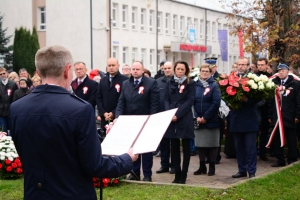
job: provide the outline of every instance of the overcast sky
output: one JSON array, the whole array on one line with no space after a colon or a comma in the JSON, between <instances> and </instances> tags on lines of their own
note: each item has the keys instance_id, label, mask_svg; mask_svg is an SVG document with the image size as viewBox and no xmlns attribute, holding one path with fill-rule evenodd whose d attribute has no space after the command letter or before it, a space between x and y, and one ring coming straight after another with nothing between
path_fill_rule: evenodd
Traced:
<instances>
[{"instance_id":1,"label":"overcast sky","mask_svg":"<svg viewBox=\"0 0 300 200\"><path fill-rule=\"evenodd\" d=\"M221 12L225 12L227 11L222 8L222 4L219 3L219 0L177 0L179 1L187 3L192 4L203 7L214 10L223 11Z\"/></svg>"}]
</instances>

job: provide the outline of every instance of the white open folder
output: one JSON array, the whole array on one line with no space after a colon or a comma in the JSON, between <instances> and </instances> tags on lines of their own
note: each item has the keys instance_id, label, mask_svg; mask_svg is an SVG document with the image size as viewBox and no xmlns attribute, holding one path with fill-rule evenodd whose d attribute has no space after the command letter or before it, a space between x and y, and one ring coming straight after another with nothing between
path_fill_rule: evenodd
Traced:
<instances>
[{"instance_id":1,"label":"white open folder","mask_svg":"<svg viewBox=\"0 0 300 200\"><path fill-rule=\"evenodd\" d=\"M156 151L157 148L169 125L171 121L178 108L150 115L121 115L111 129L102 143L102 155L120 155L126 153L132 146L134 154L138 154Z\"/></svg>"}]
</instances>

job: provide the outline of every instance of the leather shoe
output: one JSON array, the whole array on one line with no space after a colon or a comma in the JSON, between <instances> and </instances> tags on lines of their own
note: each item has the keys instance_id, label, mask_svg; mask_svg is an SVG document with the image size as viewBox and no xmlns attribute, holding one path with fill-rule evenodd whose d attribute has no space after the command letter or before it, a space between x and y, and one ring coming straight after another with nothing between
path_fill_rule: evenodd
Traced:
<instances>
[{"instance_id":1,"label":"leather shoe","mask_svg":"<svg viewBox=\"0 0 300 200\"><path fill-rule=\"evenodd\" d=\"M190 154L190 156L195 156L196 154L196 152L195 151L191 151Z\"/></svg>"},{"instance_id":2,"label":"leather shoe","mask_svg":"<svg viewBox=\"0 0 300 200\"><path fill-rule=\"evenodd\" d=\"M169 171L169 170L170 169L166 168L161 167L160 169L155 172L159 174L160 173L170 172Z\"/></svg>"},{"instance_id":3,"label":"leather shoe","mask_svg":"<svg viewBox=\"0 0 300 200\"><path fill-rule=\"evenodd\" d=\"M125 179L128 180L135 180L133 176L131 175L130 175ZM140 181L140 177L138 176L139 179L135 181Z\"/></svg>"},{"instance_id":4,"label":"leather shoe","mask_svg":"<svg viewBox=\"0 0 300 200\"><path fill-rule=\"evenodd\" d=\"M172 174L175 174L175 168L171 168L170 172L168 173Z\"/></svg>"},{"instance_id":5,"label":"leather shoe","mask_svg":"<svg viewBox=\"0 0 300 200\"><path fill-rule=\"evenodd\" d=\"M236 178L247 177L247 173L245 172L238 172L237 174L233 175L232 174L232 178Z\"/></svg>"},{"instance_id":6,"label":"leather shoe","mask_svg":"<svg viewBox=\"0 0 300 200\"><path fill-rule=\"evenodd\" d=\"M285 163L275 162L277 163L272 164L271 167L276 167L285 166Z\"/></svg>"},{"instance_id":7,"label":"leather shoe","mask_svg":"<svg viewBox=\"0 0 300 200\"><path fill-rule=\"evenodd\" d=\"M259 160L268 161L268 158L265 156L260 156L259 158L261 159Z\"/></svg>"},{"instance_id":8,"label":"leather shoe","mask_svg":"<svg viewBox=\"0 0 300 200\"><path fill-rule=\"evenodd\" d=\"M147 182L152 182L152 178L150 177L144 177L142 181Z\"/></svg>"},{"instance_id":9,"label":"leather shoe","mask_svg":"<svg viewBox=\"0 0 300 200\"><path fill-rule=\"evenodd\" d=\"M249 178L254 178L255 176L255 174L249 174Z\"/></svg>"},{"instance_id":10,"label":"leather shoe","mask_svg":"<svg viewBox=\"0 0 300 200\"><path fill-rule=\"evenodd\" d=\"M154 156L157 157L161 157L161 151L157 151L159 152Z\"/></svg>"}]
</instances>

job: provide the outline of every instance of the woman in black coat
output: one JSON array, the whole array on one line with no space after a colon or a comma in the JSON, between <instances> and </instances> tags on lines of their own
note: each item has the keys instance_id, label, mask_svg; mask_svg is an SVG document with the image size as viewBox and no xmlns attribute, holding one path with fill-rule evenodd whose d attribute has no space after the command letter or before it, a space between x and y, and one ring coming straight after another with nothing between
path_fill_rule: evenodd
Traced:
<instances>
[{"instance_id":1,"label":"woman in black coat","mask_svg":"<svg viewBox=\"0 0 300 200\"><path fill-rule=\"evenodd\" d=\"M194 137L194 126L192 110L191 108L194 102L195 92L195 82L189 78L189 72L190 72L188 64L184 61L177 61L174 66L174 70L175 74L166 85L165 91L165 109L167 110L175 108L179 108L173 118L171 123L164 137L171 139L171 159L174 166L175 172L175 178L173 183L178 183L185 184L186 179L190 160L190 139ZM183 157L182 169L180 165L181 160L180 155L180 139L182 139Z\"/></svg>"}]
</instances>

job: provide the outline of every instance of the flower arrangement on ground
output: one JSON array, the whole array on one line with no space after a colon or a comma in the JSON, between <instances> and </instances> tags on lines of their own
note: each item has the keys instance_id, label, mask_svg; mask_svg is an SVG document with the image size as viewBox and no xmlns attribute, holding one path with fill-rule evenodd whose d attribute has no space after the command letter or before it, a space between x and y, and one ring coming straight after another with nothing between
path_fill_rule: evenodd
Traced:
<instances>
[{"instance_id":1,"label":"flower arrangement on ground","mask_svg":"<svg viewBox=\"0 0 300 200\"><path fill-rule=\"evenodd\" d=\"M0 178L3 179L13 179L22 177L22 171L23 173L21 162L18 155L11 137L10 136L6 136L6 133L2 132L0 132Z\"/></svg>"},{"instance_id":2,"label":"flower arrangement on ground","mask_svg":"<svg viewBox=\"0 0 300 200\"><path fill-rule=\"evenodd\" d=\"M242 98L246 97L255 98L259 99L266 100L274 96L276 86L271 79L264 75L258 76L252 73L248 73L246 77L240 77L235 74L236 73L232 73L228 75L223 74L219 77L217 81L220 87L222 98L233 110L240 108L242 103Z\"/></svg>"}]
</instances>

